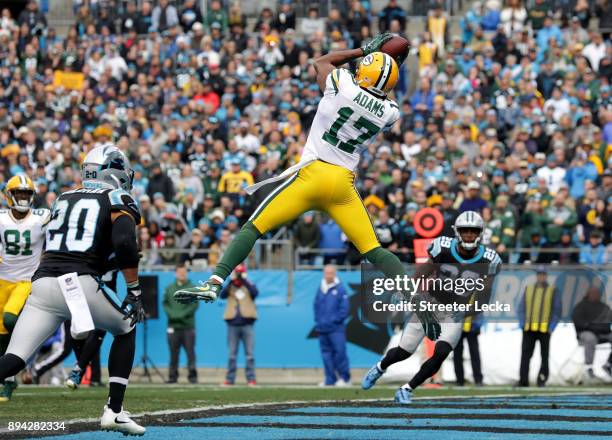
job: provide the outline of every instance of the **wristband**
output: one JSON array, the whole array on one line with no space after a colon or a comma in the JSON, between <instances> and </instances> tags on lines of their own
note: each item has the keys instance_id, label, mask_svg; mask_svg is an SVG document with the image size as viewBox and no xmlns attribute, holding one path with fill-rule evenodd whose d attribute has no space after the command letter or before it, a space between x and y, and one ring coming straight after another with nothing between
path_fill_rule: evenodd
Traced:
<instances>
[{"instance_id":1,"label":"wristband","mask_svg":"<svg viewBox=\"0 0 612 440\"><path fill-rule=\"evenodd\" d=\"M138 279L135 281L131 283L127 283L127 289L129 293L131 293L136 296L140 296L141 292Z\"/></svg>"}]
</instances>

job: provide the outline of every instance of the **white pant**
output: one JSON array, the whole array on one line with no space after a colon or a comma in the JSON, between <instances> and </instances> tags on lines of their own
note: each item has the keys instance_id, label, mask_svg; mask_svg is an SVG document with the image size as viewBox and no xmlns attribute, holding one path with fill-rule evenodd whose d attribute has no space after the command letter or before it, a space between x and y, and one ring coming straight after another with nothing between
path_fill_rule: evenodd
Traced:
<instances>
[{"instance_id":1,"label":"white pant","mask_svg":"<svg viewBox=\"0 0 612 440\"><path fill-rule=\"evenodd\" d=\"M425 336L422 325L415 313L412 315L404 327L399 344L399 347L410 353L414 353ZM441 336L434 342L445 341L454 349L461 338L463 326L463 314L460 314L454 318L449 317L451 316L441 317L444 321L440 322L441 330Z\"/></svg>"},{"instance_id":2,"label":"white pant","mask_svg":"<svg viewBox=\"0 0 612 440\"><path fill-rule=\"evenodd\" d=\"M10 343L6 352L14 354L26 361L37 351L44 341L50 337L63 322L72 318L56 277L45 277L34 281L32 285L32 291L20 315L11 337ZM124 320L124 314L120 309L120 303L114 291L100 289L98 282L91 275L81 275L79 279L91 313L95 328L105 330L114 335L125 334L133 330L129 320Z\"/></svg>"}]
</instances>

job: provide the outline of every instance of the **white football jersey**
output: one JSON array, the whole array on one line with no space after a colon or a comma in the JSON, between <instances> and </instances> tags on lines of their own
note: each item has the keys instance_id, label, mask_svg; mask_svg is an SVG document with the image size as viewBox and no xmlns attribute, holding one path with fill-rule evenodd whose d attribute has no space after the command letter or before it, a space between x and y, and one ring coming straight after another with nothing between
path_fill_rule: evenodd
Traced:
<instances>
[{"instance_id":1,"label":"white football jersey","mask_svg":"<svg viewBox=\"0 0 612 440\"><path fill-rule=\"evenodd\" d=\"M354 171L358 165L361 151L370 144L381 130L391 127L400 118L399 107L395 102L387 98L376 95L358 86L351 72L340 68L332 71L327 77L324 95L319 104L304 150L302 160L308 160L319 159Z\"/></svg>"},{"instance_id":2,"label":"white football jersey","mask_svg":"<svg viewBox=\"0 0 612 440\"><path fill-rule=\"evenodd\" d=\"M1 248L0 255L2 259L0 263L0 280L13 282L22 281L30 281L39 264L45 240L45 229L50 217L50 211L46 209L32 209L24 219L16 220L8 209L0 209L0 240Z\"/></svg>"}]
</instances>

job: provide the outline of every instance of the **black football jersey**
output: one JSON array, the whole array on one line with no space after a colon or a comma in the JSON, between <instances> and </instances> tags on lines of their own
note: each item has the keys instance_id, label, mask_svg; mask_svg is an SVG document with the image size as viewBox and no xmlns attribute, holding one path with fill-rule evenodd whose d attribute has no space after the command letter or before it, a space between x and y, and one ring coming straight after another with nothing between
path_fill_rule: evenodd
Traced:
<instances>
[{"instance_id":1,"label":"black football jersey","mask_svg":"<svg viewBox=\"0 0 612 440\"><path fill-rule=\"evenodd\" d=\"M459 243L457 239L445 236L441 236L435 239L428 248L428 254L431 260L435 264L436 272L433 276L441 281L471 278L485 280L498 274L501 266L501 259L495 250L479 245L473 257L467 260L461 256L458 249ZM451 291L448 287L451 283L440 283L446 287L437 286L429 291L438 301L448 304L454 301L464 303L468 302L473 290L469 289L456 289L457 283L453 284L455 288Z\"/></svg>"},{"instance_id":2,"label":"black football jersey","mask_svg":"<svg viewBox=\"0 0 612 440\"><path fill-rule=\"evenodd\" d=\"M114 252L111 239L112 231L111 212L116 211L125 211L133 217L137 225L141 222L140 211L132 196L122 189L80 188L60 194L52 209L51 220L47 226L45 249L39 266L32 280L44 277L57 277L67 273L75 272L81 275L101 276L109 270L109 262Z\"/></svg>"}]
</instances>

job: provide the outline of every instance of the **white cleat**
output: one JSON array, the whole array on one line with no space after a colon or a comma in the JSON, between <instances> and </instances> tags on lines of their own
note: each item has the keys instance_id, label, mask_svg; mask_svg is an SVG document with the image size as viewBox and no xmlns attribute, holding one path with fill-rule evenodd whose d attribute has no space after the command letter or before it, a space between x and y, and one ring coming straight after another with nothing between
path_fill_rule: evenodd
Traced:
<instances>
[{"instance_id":1,"label":"white cleat","mask_svg":"<svg viewBox=\"0 0 612 440\"><path fill-rule=\"evenodd\" d=\"M115 431L123 433L125 436L130 435L141 436L145 434L146 429L135 422L128 416L130 416L129 412L123 410L118 413L116 413L106 405L105 405L100 424L102 430L109 431Z\"/></svg>"}]
</instances>

